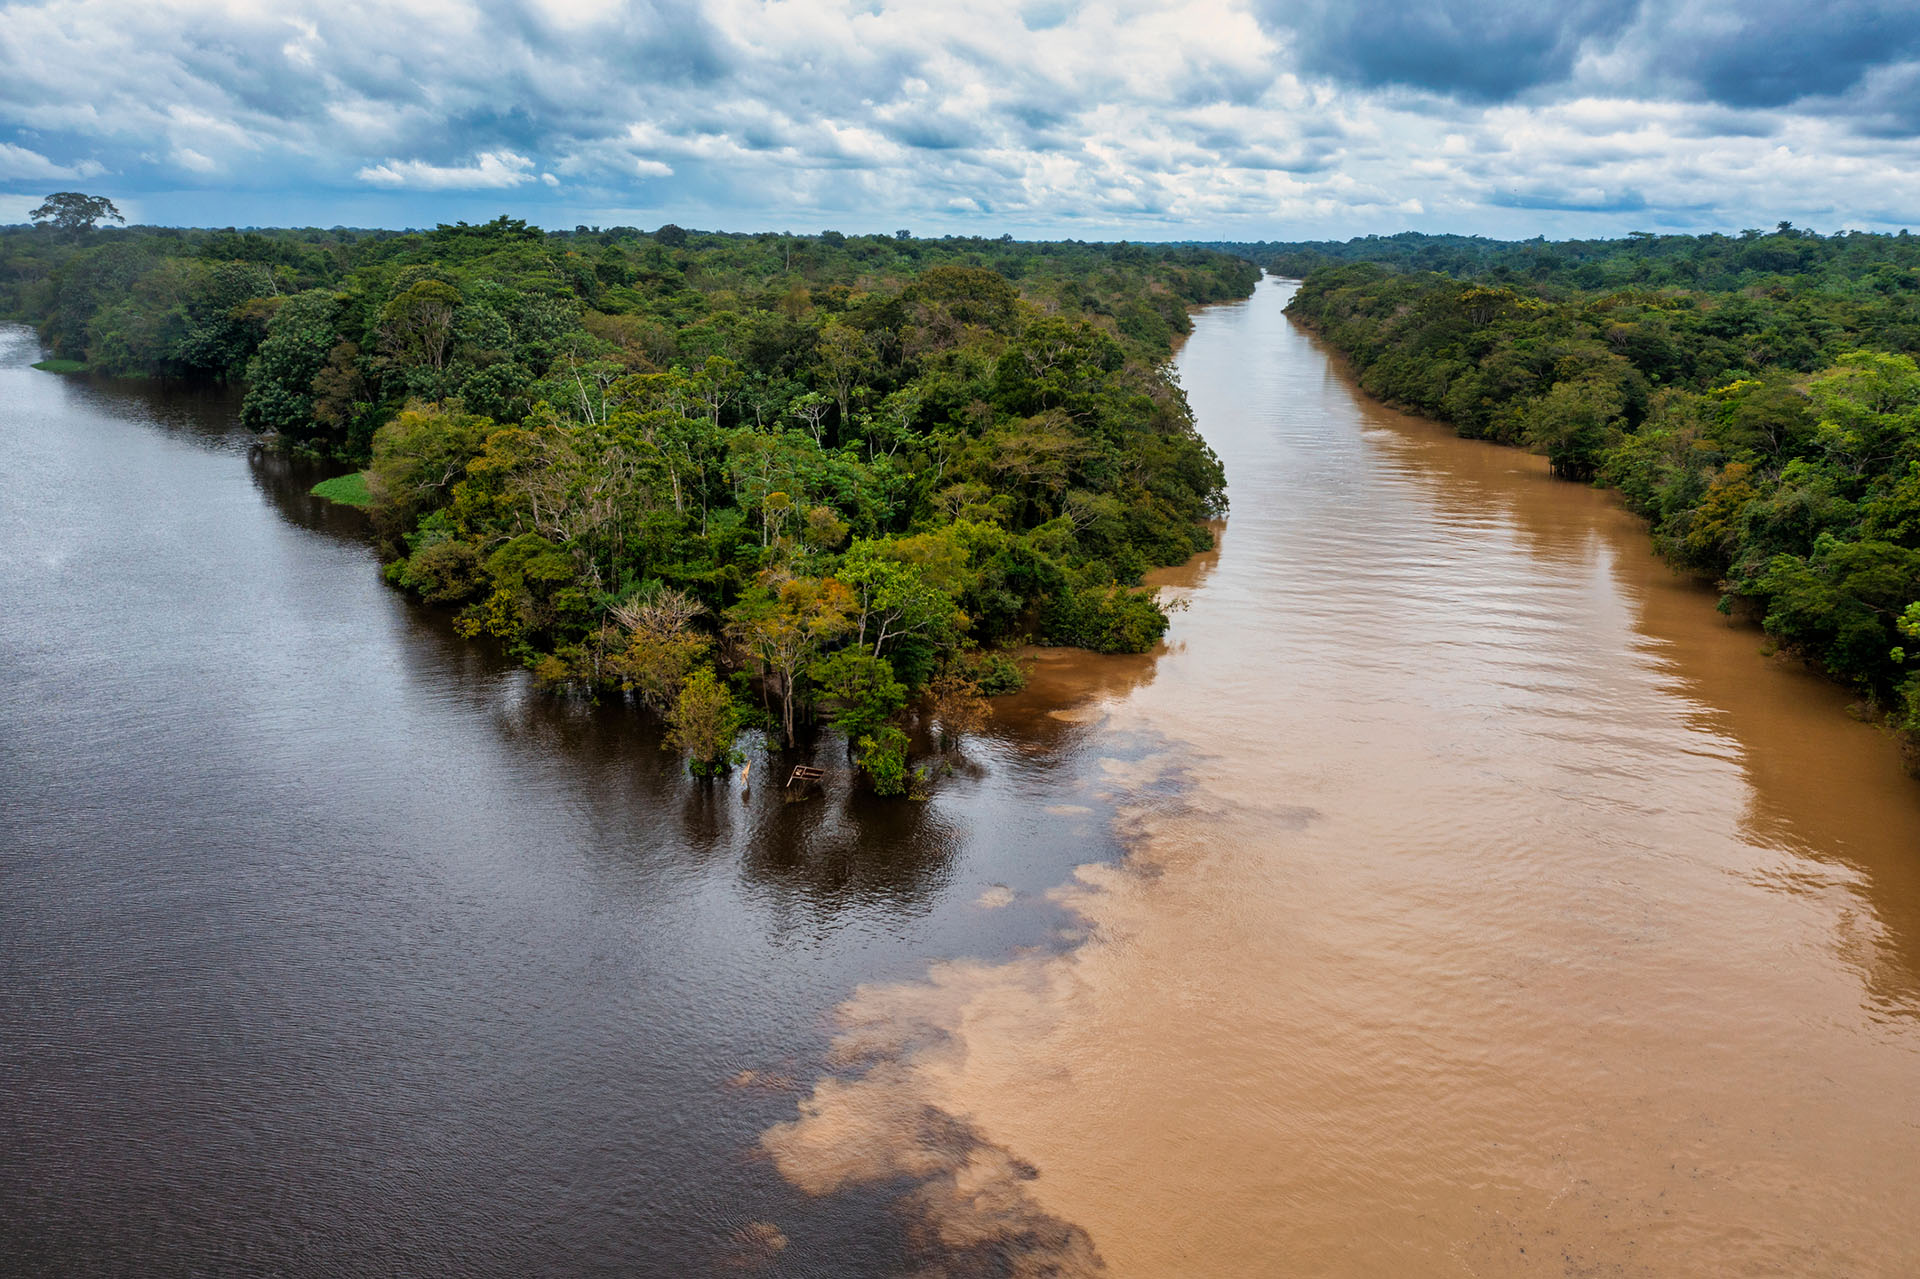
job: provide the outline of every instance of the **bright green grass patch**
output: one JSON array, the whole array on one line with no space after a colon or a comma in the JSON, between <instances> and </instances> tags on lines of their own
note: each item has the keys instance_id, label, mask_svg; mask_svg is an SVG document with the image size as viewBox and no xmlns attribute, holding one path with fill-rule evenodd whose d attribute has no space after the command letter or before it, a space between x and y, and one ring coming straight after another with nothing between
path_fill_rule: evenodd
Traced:
<instances>
[{"instance_id":1,"label":"bright green grass patch","mask_svg":"<svg viewBox=\"0 0 1920 1279\"><path fill-rule=\"evenodd\" d=\"M370 506L371 498L366 472L355 472L319 482L309 490L312 494L336 503L363 508Z\"/></svg>"},{"instance_id":2,"label":"bright green grass patch","mask_svg":"<svg viewBox=\"0 0 1920 1279\"><path fill-rule=\"evenodd\" d=\"M54 358L35 363L31 367L35 369L56 373L68 374L82 372L85 368L84 362L62 358Z\"/></svg>"}]
</instances>

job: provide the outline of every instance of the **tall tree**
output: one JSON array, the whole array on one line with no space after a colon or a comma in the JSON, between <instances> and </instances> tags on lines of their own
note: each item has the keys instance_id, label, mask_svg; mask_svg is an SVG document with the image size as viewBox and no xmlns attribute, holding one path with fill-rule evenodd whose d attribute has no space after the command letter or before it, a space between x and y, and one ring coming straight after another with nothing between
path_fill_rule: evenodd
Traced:
<instances>
[{"instance_id":1,"label":"tall tree","mask_svg":"<svg viewBox=\"0 0 1920 1279\"><path fill-rule=\"evenodd\" d=\"M109 199L77 192L60 192L48 195L41 205L32 210L29 215L36 224L49 225L60 230L91 231L100 220L107 219L124 224L126 219Z\"/></svg>"}]
</instances>

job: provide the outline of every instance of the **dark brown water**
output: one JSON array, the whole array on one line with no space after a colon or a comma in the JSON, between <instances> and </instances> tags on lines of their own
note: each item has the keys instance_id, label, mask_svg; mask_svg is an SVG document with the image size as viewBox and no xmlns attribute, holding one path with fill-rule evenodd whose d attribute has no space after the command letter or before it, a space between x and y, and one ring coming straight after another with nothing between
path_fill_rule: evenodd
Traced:
<instances>
[{"instance_id":1,"label":"dark brown water","mask_svg":"<svg viewBox=\"0 0 1920 1279\"><path fill-rule=\"evenodd\" d=\"M1549 480L1528 455L1469 443L1362 403L1281 313L1286 286L1270 282L1250 302L1205 312L1179 363L1203 430L1228 463L1235 509L1219 551L1167 580L1188 602L1161 654L1125 660L1049 654L1029 695L926 805L776 801L764 759L751 795L685 782L627 715L554 703L379 585L354 520L303 496L312 476L251 453L222 402L96 387L31 372L19 334L0 366L0 1219L0 1267L25 1272L1020 1274L1907 1274L1920 1261L1920 791L1835 689L1777 662L1647 554L1644 532L1602 495Z\"/></svg>"},{"instance_id":2,"label":"dark brown water","mask_svg":"<svg viewBox=\"0 0 1920 1279\"><path fill-rule=\"evenodd\" d=\"M1014 715L926 805L860 802L837 771L824 798L787 806L759 757L751 792L692 784L627 712L556 703L381 584L357 516L305 495L316 474L254 450L228 398L75 381L32 370L29 334L0 329L0 1273L699 1274L746 1265L788 1275L897 1274L920 1258L888 1187L814 1200L785 1183L756 1143L824 1064L832 1008L862 981L913 976L939 957L1056 945L1065 915L1043 895L1079 861L1118 853L1104 818L1052 810L1096 761L1092 726Z\"/></svg>"}]
</instances>

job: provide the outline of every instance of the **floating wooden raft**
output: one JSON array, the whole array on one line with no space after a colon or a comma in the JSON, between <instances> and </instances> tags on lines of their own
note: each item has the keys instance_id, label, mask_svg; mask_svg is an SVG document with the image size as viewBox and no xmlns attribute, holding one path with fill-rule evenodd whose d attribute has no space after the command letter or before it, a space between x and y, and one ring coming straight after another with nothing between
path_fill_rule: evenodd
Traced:
<instances>
[{"instance_id":1,"label":"floating wooden raft","mask_svg":"<svg viewBox=\"0 0 1920 1279\"><path fill-rule=\"evenodd\" d=\"M796 765L786 785L789 789L797 782L819 782L826 776L826 770L820 768L802 765Z\"/></svg>"}]
</instances>

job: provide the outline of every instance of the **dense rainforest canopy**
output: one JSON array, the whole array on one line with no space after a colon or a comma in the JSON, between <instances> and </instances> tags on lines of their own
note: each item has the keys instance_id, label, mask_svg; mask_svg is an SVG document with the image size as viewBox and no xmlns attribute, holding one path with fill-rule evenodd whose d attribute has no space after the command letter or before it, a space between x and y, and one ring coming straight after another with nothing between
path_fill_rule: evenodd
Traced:
<instances>
[{"instance_id":1,"label":"dense rainforest canopy","mask_svg":"<svg viewBox=\"0 0 1920 1279\"><path fill-rule=\"evenodd\" d=\"M0 232L0 312L36 323L55 355L102 374L245 382L244 420L288 446L361 466L389 579L430 604L454 609L464 632L498 637L550 687L629 695L665 717L669 741L704 771L726 766L738 727L752 720L787 742L823 719L842 731L881 792L910 786L902 711L915 698L949 736L978 723L984 697L1019 678L997 646L1022 638L1113 651L1144 651L1164 632L1166 618L1139 576L1211 544L1206 522L1224 510L1224 475L1194 426L1167 359L1193 305L1247 295L1259 273L1246 259L1203 249L947 238L703 234L673 227L547 233L508 218L424 232L8 229Z\"/></svg>"},{"instance_id":2,"label":"dense rainforest canopy","mask_svg":"<svg viewBox=\"0 0 1920 1279\"><path fill-rule=\"evenodd\" d=\"M1920 239L1903 234L1817 236L1787 226L1735 237L1636 236L1622 241L1508 244L1457 237L1390 237L1337 245L1245 246L1276 269L1308 270L1290 311L1350 359L1369 393L1452 424L1465 436L1529 445L1548 455L1556 474L1617 486L1672 561L1724 582L1728 606L1753 606L1770 634L1862 692L1920 741L1920 350Z\"/></svg>"}]
</instances>

